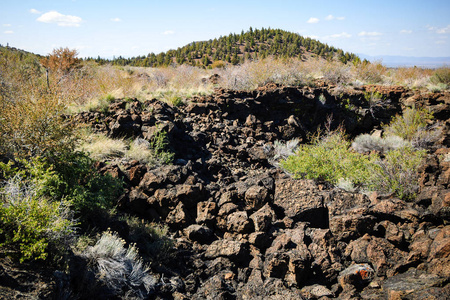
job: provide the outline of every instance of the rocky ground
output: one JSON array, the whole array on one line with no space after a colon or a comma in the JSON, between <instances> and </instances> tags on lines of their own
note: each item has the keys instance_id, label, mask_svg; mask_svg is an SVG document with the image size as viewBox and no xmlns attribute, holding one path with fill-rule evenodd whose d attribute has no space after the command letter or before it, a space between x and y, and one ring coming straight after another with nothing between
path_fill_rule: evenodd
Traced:
<instances>
[{"instance_id":1,"label":"rocky ground","mask_svg":"<svg viewBox=\"0 0 450 300\"><path fill-rule=\"evenodd\" d=\"M213 95L194 98L184 107L173 107L158 101L117 100L110 105L108 113L86 112L76 116L76 121L88 124L94 131L105 133L112 137L130 137L150 140L156 131L165 130L168 134L171 149L175 154L175 164L151 168L136 161L124 161L119 164L99 163L98 169L124 179L128 187L120 200L120 209L152 221L168 224L175 243L175 251L168 261L153 262L151 269L161 282L155 287L154 297L164 299L357 299L450 299L450 280L450 162L443 159L449 151L450 93L423 93L398 87L365 86L345 93L329 86L296 88L270 85L251 92L217 90ZM432 149L420 170L420 192L413 201L404 201L389 195L351 193L332 187L326 183L307 180L295 180L271 164L269 145L275 141L301 138L303 142L332 116L332 128L342 123L350 136L371 132L409 106L427 106L445 126L442 144ZM364 92L376 90L385 95L381 101L370 103L364 98ZM0 271L1 278L17 278L4 266ZM46 283L51 287L57 286L58 278L48 274ZM118 224L116 228L126 240L127 231L124 224ZM34 280L38 283L43 275L35 275Z\"/></svg>"}]
</instances>

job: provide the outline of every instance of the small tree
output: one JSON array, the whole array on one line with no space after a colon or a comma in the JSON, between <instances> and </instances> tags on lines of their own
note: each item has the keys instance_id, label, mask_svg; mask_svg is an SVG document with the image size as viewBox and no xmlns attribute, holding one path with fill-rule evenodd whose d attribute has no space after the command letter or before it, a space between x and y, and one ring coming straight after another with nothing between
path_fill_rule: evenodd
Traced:
<instances>
[{"instance_id":1,"label":"small tree","mask_svg":"<svg viewBox=\"0 0 450 300\"><path fill-rule=\"evenodd\" d=\"M42 66L46 69L46 75L47 85L50 90L49 74L49 70L50 71L60 77L59 82L63 77L67 75L80 64L80 60L75 57L79 54L76 49L71 50L68 48L61 48L63 47L52 50L54 51L46 57L42 58L41 61Z\"/></svg>"},{"instance_id":2,"label":"small tree","mask_svg":"<svg viewBox=\"0 0 450 300\"><path fill-rule=\"evenodd\" d=\"M68 73L79 65L80 61L77 57L78 53L75 49L71 50L68 48L61 48L53 49L53 52L49 56L42 59L41 63L47 70L51 70L53 72L62 72L64 75Z\"/></svg>"}]
</instances>

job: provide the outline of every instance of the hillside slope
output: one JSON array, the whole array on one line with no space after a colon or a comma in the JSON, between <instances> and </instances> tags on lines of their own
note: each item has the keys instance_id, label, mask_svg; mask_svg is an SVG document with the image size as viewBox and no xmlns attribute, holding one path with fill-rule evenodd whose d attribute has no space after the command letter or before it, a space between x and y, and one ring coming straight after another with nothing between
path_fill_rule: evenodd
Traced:
<instances>
[{"instance_id":1,"label":"hillside slope","mask_svg":"<svg viewBox=\"0 0 450 300\"><path fill-rule=\"evenodd\" d=\"M222 64L216 62L230 63L235 65L244 61L273 56L286 58L291 57L306 59L311 56L319 56L327 59L336 58L345 63L359 59L355 54L346 52L308 37L304 37L298 34L278 29L254 29L250 28L247 32L242 31L241 34L231 33L227 36L216 38L212 40L193 42L176 50L171 50L157 54L151 52L146 56L141 56L130 58L117 57L111 61L114 65L126 65L148 67L152 67L167 66L173 64L187 64L206 67L216 63L216 67ZM105 63L109 61L99 57L96 59L90 58L100 63Z\"/></svg>"}]
</instances>

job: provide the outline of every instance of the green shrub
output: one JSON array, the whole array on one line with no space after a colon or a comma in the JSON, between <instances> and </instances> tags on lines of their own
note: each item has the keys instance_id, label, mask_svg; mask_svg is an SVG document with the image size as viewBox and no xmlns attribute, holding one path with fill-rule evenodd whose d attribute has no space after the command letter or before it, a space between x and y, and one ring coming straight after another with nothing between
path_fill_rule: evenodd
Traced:
<instances>
[{"instance_id":1,"label":"green shrub","mask_svg":"<svg viewBox=\"0 0 450 300\"><path fill-rule=\"evenodd\" d=\"M373 159L373 157L360 154L350 149L350 142L346 140L343 131L336 131L324 136L314 138L312 145L304 145L300 146L295 155L289 157L280 163L284 169L293 174L294 178L318 179L328 181L335 184L342 178L350 180L353 184L363 184L370 175L367 166Z\"/></svg>"},{"instance_id":2,"label":"green shrub","mask_svg":"<svg viewBox=\"0 0 450 300\"><path fill-rule=\"evenodd\" d=\"M157 130L151 139L150 143L150 147L154 152L158 160L159 160L163 163L168 164L172 163L175 154L168 150L169 140L167 134L167 132L163 130Z\"/></svg>"},{"instance_id":3,"label":"green shrub","mask_svg":"<svg viewBox=\"0 0 450 300\"><path fill-rule=\"evenodd\" d=\"M103 175L98 173L94 167L93 162L85 153L79 152L72 153L66 153L51 163L47 160L38 157L34 158L29 161L21 160L19 166L14 167L0 163L0 168L3 172L3 176L6 178L17 176L35 185L37 190L38 196L46 197L54 201L60 201L64 199L70 203L74 211L82 217L94 213L98 210L107 210L114 206L114 200L121 194L123 187L123 181L113 177L108 174Z\"/></svg>"},{"instance_id":4,"label":"green shrub","mask_svg":"<svg viewBox=\"0 0 450 300\"><path fill-rule=\"evenodd\" d=\"M40 195L39 187L31 183L21 180L18 175L6 181L0 192L0 247L11 252L12 256L18 258L21 262L31 259L47 259L50 247L61 250L65 250L70 240L74 237L75 227L76 224L73 218L67 201L53 201Z\"/></svg>"},{"instance_id":5,"label":"green shrub","mask_svg":"<svg viewBox=\"0 0 450 300\"><path fill-rule=\"evenodd\" d=\"M379 159L374 163L368 165L371 175L367 183L368 188L383 193L388 194L392 193L403 199L407 199L413 197L417 191L418 187L418 179L417 170L419 166L426 154L426 150L417 151L410 147L403 148L387 152L384 160Z\"/></svg>"},{"instance_id":6,"label":"green shrub","mask_svg":"<svg viewBox=\"0 0 450 300\"><path fill-rule=\"evenodd\" d=\"M427 125L427 121L433 118L432 114L425 109L408 108L404 110L403 115L398 115L394 117L390 123L384 126L385 134L388 135L395 135L401 137L406 140L411 141L413 140L415 135L421 130L423 130Z\"/></svg>"},{"instance_id":7,"label":"green shrub","mask_svg":"<svg viewBox=\"0 0 450 300\"><path fill-rule=\"evenodd\" d=\"M427 85L428 90L431 92L435 93L439 93L445 90L449 87L447 84L442 83L438 83L436 84L431 84Z\"/></svg>"},{"instance_id":8,"label":"green shrub","mask_svg":"<svg viewBox=\"0 0 450 300\"><path fill-rule=\"evenodd\" d=\"M135 216L125 215L120 218L125 221L129 227L129 241L139 246L139 251L143 257L151 261L158 261L170 259L173 254L172 250L173 246L173 241L168 237L168 226L154 223L150 223Z\"/></svg>"},{"instance_id":9,"label":"green shrub","mask_svg":"<svg viewBox=\"0 0 450 300\"><path fill-rule=\"evenodd\" d=\"M431 82L435 84L439 84L439 83L443 84L448 85L450 84L450 67L442 67L444 68L440 68L435 71L431 78Z\"/></svg>"},{"instance_id":10,"label":"green shrub","mask_svg":"<svg viewBox=\"0 0 450 300\"><path fill-rule=\"evenodd\" d=\"M62 185L59 189L60 194L57 197L67 197L71 202L75 210L82 215L95 213L99 210L107 210L113 208L116 200L123 190L123 181L108 174L102 175L93 167L93 161L84 153L80 152L76 152L67 155L59 162L55 166L55 170L61 178Z\"/></svg>"},{"instance_id":11,"label":"green shrub","mask_svg":"<svg viewBox=\"0 0 450 300\"><path fill-rule=\"evenodd\" d=\"M370 92L366 92L364 93L364 97L369 104L371 106L384 99L384 95L376 91L372 91Z\"/></svg>"},{"instance_id":12,"label":"green shrub","mask_svg":"<svg viewBox=\"0 0 450 300\"><path fill-rule=\"evenodd\" d=\"M336 131L322 137L318 136L314 138L312 145L301 145L296 153L280 163L282 167L296 178L316 179L325 180L347 190L354 190L354 184L364 189L386 193L391 193L401 198L406 199L413 197L417 189L417 170L425 154L425 150L418 151L409 146L404 147L393 150L385 149L385 158L381 158L375 154L361 154L353 151L350 147L350 142L346 140L342 131Z\"/></svg>"}]
</instances>

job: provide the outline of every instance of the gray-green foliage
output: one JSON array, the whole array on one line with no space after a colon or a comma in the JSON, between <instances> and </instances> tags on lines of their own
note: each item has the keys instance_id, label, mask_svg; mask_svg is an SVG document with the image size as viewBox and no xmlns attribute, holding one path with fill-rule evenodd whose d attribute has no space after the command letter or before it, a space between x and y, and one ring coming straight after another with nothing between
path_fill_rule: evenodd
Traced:
<instances>
[{"instance_id":1,"label":"gray-green foliage","mask_svg":"<svg viewBox=\"0 0 450 300\"><path fill-rule=\"evenodd\" d=\"M76 224L68 201L53 201L47 197L43 196L40 190L41 187L16 175L5 182L0 189L0 247L8 252L13 256L18 258L21 262L31 259L47 259L51 247L58 252L66 250L75 237L75 230ZM54 252L52 254L62 254Z\"/></svg>"},{"instance_id":2,"label":"gray-green foliage","mask_svg":"<svg viewBox=\"0 0 450 300\"><path fill-rule=\"evenodd\" d=\"M410 142L414 148L421 149L425 149L432 146L442 138L442 125L438 122L429 126L429 122L433 119L433 115L428 110L424 109L406 108L402 115L395 116L389 124L384 125L385 135L388 136L398 136Z\"/></svg>"},{"instance_id":3,"label":"gray-green foliage","mask_svg":"<svg viewBox=\"0 0 450 300\"><path fill-rule=\"evenodd\" d=\"M385 154L385 158L376 160L375 163L368 166L371 175L367 183L368 189L378 191L382 193L388 194L392 193L403 199L407 199L413 197L416 193L418 189L418 179L417 170L419 166L426 154L425 150L416 150L411 147L406 147L390 151Z\"/></svg>"},{"instance_id":4,"label":"gray-green foliage","mask_svg":"<svg viewBox=\"0 0 450 300\"><path fill-rule=\"evenodd\" d=\"M129 236L129 240L135 244L139 245L139 249L142 256L144 259L152 261L159 261L171 258L173 245L173 241L168 237L168 227L165 225L146 222L138 217L127 215L122 217L122 218L127 224L130 229Z\"/></svg>"},{"instance_id":5,"label":"gray-green foliage","mask_svg":"<svg viewBox=\"0 0 450 300\"><path fill-rule=\"evenodd\" d=\"M402 115L398 115L394 117L390 123L384 126L385 135L392 135L399 136L406 140L413 141L414 137L419 131L424 129L427 125L427 121L433 118L431 113L424 109L406 108Z\"/></svg>"},{"instance_id":6,"label":"gray-green foliage","mask_svg":"<svg viewBox=\"0 0 450 300\"><path fill-rule=\"evenodd\" d=\"M299 139L293 139L285 142L280 140L276 140L273 144L273 146L271 145L265 145L264 150L264 152L268 155L269 159L269 160L273 165L277 165L280 160L283 160L294 154L296 149L297 149L299 143Z\"/></svg>"},{"instance_id":7,"label":"gray-green foliage","mask_svg":"<svg viewBox=\"0 0 450 300\"><path fill-rule=\"evenodd\" d=\"M342 131L335 131L322 136L316 136L311 145L301 145L295 154L281 161L281 166L296 178L316 179L325 180L347 190L355 190L356 185L365 190L376 191L383 193L391 193L401 198L406 199L413 197L417 191L417 170L425 154L424 150L417 150L400 140L396 139L392 142L387 142L383 139L362 137L370 142L364 144L360 141L356 143L356 147L361 153L356 152L351 148ZM384 159L375 153L363 154L373 150L384 152Z\"/></svg>"},{"instance_id":8,"label":"gray-green foliage","mask_svg":"<svg viewBox=\"0 0 450 300\"><path fill-rule=\"evenodd\" d=\"M103 233L95 245L87 248L82 254L89 262L96 275L97 279L111 291L113 295L120 297L128 298L147 299L150 293L154 288L158 280L153 276L140 258L137 250L134 245L125 246L125 242L115 233L107 231Z\"/></svg>"},{"instance_id":9,"label":"gray-green foliage","mask_svg":"<svg viewBox=\"0 0 450 300\"><path fill-rule=\"evenodd\" d=\"M356 151L360 153L364 153L372 151L377 151L383 153L392 150L398 149L410 145L410 143L402 138L398 136L389 136L382 138L378 136L374 136L369 134L363 134L356 137L352 143L352 148Z\"/></svg>"}]
</instances>

